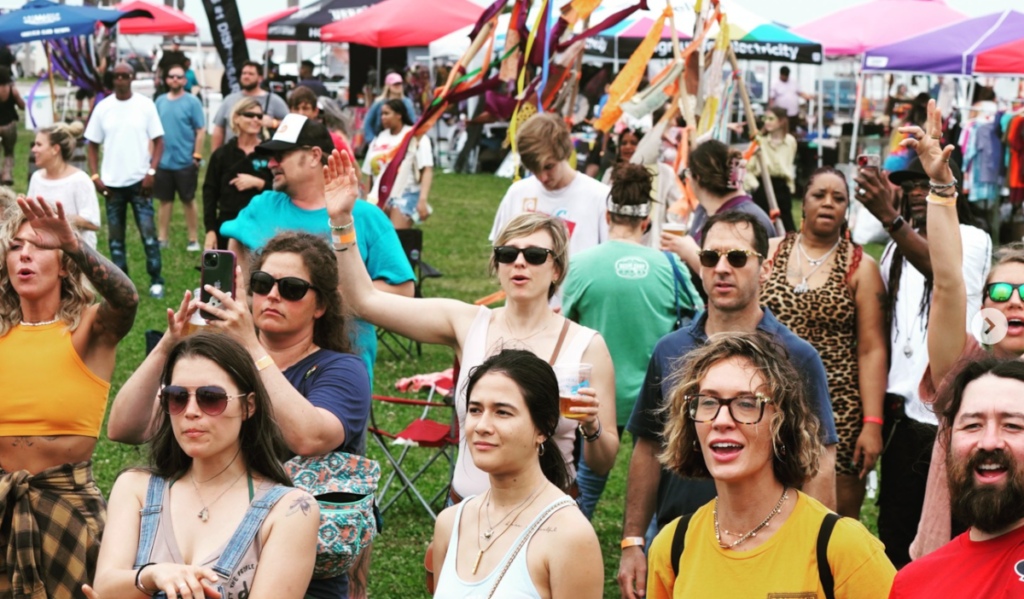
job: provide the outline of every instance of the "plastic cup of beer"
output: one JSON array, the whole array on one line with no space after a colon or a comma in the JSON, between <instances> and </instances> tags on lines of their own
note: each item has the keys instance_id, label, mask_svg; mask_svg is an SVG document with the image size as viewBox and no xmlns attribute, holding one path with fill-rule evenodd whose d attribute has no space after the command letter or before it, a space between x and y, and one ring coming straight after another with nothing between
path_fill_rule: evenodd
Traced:
<instances>
[{"instance_id":1,"label":"plastic cup of beer","mask_svg":"<svg viewBox=\"0 0 1024 599\"><path fill-rule=\"evenodd\" d=\"M688 231L687 225L683 223L666 222L662 226L663 232L682 237L687 235Z\"/></svg>"},{"instance_id":2,"label":"plastic cup of beer","mask_svg":"<svg viewBox=\"0 0 1024 599\"><path fill-rule=\"evenodd\" d=\"M573 364L571 365L557 365L553 367L558 380L560 412L563 417L576 420L584 419L587 415L572 412L571 407L588 407L587 403L579 401L579 389L590 387L592 364Z\"/></svg>"},{"instance_id":3,"label":"plastic cup of beer","mask_svg":"<svg viewBox=\"0 0 1024 599\"><path fill-rule=\"evenodd\" d=\"M206 321L200 314L197 309L191 316L188 322L185 324L183 336L187 337L199 332L211 330ZM201 290L197 287L193 292L192 298L198 298Z\"/></svg>"}]
</instances>

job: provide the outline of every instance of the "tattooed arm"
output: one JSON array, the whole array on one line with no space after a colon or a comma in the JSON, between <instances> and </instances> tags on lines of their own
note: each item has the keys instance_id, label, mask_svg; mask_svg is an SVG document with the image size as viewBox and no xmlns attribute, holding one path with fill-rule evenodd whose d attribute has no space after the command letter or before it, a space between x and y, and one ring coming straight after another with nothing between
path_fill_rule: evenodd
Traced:
<instances>
[{"instance_id":1,"label":"tattooed arm","mask_svg":"<svg viewBox=\"0 0 1024 599\"><path fill-rule=\"evenodd\" d=\"M303 599L311 579L316 556L317 536L320 520L319 507L315 500L306 492L296 489L286 495L276 504L263 527L264 543L248 599Z\"/></svg>"},{"instance_id":2,"label":"tattooed arm","mask_svg":"<svg viewBox=\"0 0 1024 599\"><path fill-rule=\"evenodd\" d=\"M372 549L373 545L371 543L360 553L352 567L349 571L349 599L366 599L368 587L368 576L371 560Z\"/></svg>"}]
</instances>

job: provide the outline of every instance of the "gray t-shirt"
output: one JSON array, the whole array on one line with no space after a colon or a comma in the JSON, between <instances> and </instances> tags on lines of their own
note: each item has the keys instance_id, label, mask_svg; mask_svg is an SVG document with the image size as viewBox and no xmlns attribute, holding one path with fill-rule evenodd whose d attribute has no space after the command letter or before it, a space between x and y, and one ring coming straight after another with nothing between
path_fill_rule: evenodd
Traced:
<instances>
[{"instance_id":1,"label":"gray t-shirt","mask_svg":"<svg viewBox=\"0 0 1024 599\"><path fill-rule=\"evenodd\" d=\"M221 126L225 131L224 143L236 137L231 129L229 119L234 106L243 98L248 97L242 92L236 92L225 97L214 118L214 125ZM278 120L283 119L289 112L286 102L275 94L265 94L262 96L254 97L259 103L264 113Z\"/></svg>"},{"instance_id":2,"label":"gray t-shirt","mask_svg":"<svg viewBox=\"0 0 1024 599\"><path fill-rule=\"evenodd\" d=\"M752 200L749 196L739 196L728 202L728 204L732 204L723 211L737 211L749 213L755 217L766 229L769 238L777 236L774 225L766 213L756 204ZM701 244L702 230L709 217L704 207L700 204L694 211L693 220L690 229L692 238L699 244Z\"/></svg>"}]
</instances>

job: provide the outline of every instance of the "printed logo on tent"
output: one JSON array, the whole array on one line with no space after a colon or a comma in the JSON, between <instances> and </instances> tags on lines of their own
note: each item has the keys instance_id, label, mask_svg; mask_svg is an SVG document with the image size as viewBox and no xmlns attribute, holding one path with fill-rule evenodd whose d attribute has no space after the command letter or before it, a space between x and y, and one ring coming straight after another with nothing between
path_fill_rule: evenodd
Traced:
<instances>
[{"instance_id":1,"label":"printed logo on tent","mask_svg":"<svg viewBox=\"0 0 1024 599\"><path fill-rule=\"evenodd\" d=\"M884 56L868 56L865 62L865 66L873 68L885 68L888 63L888 57Z\"/></svg>"},{"instance_id":2,"label":"printed logo on tent","mask_svg":"<svg viewBox=\"0 0 1024 599\"><path fill-rule=\"evenodd\" d=\"M39 26L48 25L62 21L60 13L46 13L44 14L28 15L23 17L23 21L26 25Z\"/></svg>"}]
</instances>

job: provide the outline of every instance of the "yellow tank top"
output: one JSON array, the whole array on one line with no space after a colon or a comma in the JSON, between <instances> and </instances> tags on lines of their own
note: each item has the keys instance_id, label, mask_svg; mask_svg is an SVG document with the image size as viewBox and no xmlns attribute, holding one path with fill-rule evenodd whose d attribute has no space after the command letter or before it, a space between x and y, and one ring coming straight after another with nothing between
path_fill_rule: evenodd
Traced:
<instances>
[{"instance_id":1,"label":"yellow tank top","mask_svg":"<svg viewBox=\"0 0 1024 599\"><path fill-rule=\"evenodd\" d=\"M0 436L43 436L78 435L98 438L104 417L111 384L93 374L83 362L73 346L70 333L63 321L47 325L39 326L17 325L0 339Z\"/></svg>"}]
</instances>

